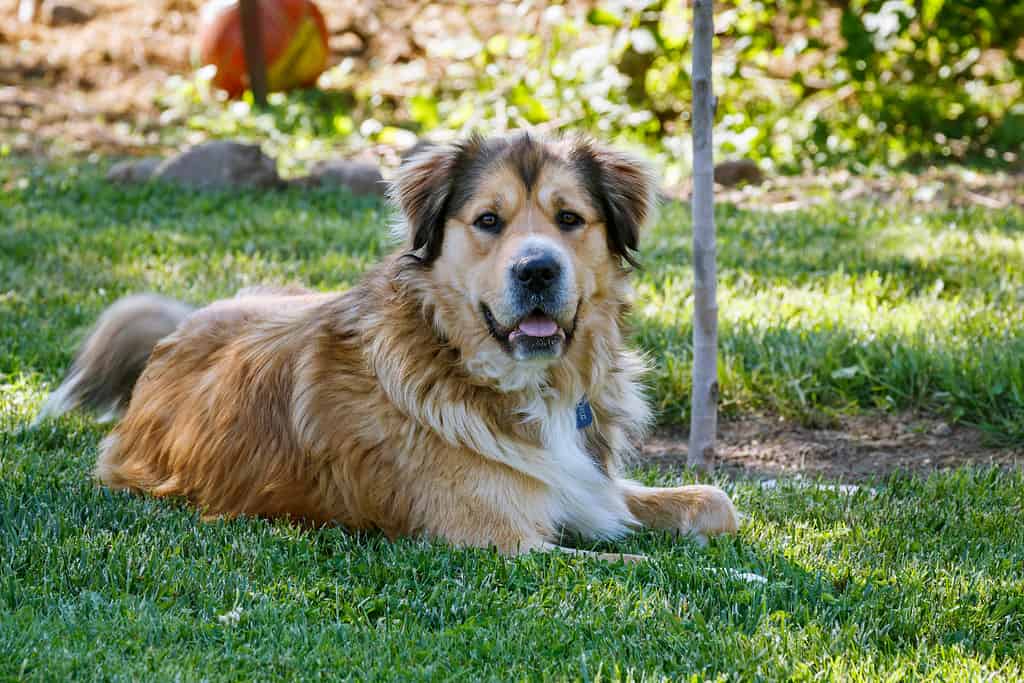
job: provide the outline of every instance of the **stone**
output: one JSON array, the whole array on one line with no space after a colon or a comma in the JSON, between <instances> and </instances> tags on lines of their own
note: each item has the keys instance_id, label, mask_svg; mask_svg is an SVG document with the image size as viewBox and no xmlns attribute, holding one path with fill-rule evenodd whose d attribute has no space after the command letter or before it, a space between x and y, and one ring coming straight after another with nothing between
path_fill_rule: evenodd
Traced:
<instances>
[{"instance_id":1,"label":"stone","mask_svg":"<svg viewBox=\"0 0 1024 683\"><path fill-rule=\"evenodd\" d=\"M149 180L163 161L162 157L146 157L139 159L130 159L116 163L110 168L106 176L107 181L124 184L142 183Z\"/></svg>"},{"instance_id":2,"label":"stone","mask_svg":"<svg viewBox=\"0 0 1024 683\"><path fill-rule=\"evenodd\" d=\"M299 181L300 184L324 187L339 186L345 187L358 196L384 196L387 188L379 168L371 163L339 159L318 162L308 177Z\"/></svg>"},{"instance_id":3,"label":"stone","mask_svg":"<svg viewBox=\"0 0 1024 683\"><path fill-rule=\"evenodd\" d=\"M177 184L195 189L218 189L241 188L267 189L279 187L283 184L277 172L275 161L264 154L258 145L247 144L226 140L217 140L199 144L159 164L153 175L154 179Z\"/></svg>"},{"instance_id":4,"label":"stone","mask_svg":"<svg viewBox=\"0 0 1024 683\"><path fill-rule=\"evenodd\" d=\"M714 181L725 187L733 187L745 183L759 186L764 180L764 175L757 163L749 159L739 159L722 162L714 166Z\"/></svg>"},{"instance_id":5,"label":"stone","mask_svg":"<svg viewBox=\"0 0 1024 683\"><path fill-rule=\"evenodd\" d=\"M55 27L87 23L95 16L96 10L92 5L82 0L68 1L47 0L40 8L40 15L43 22L48 25Z\"/></svg>"}]
</instances>

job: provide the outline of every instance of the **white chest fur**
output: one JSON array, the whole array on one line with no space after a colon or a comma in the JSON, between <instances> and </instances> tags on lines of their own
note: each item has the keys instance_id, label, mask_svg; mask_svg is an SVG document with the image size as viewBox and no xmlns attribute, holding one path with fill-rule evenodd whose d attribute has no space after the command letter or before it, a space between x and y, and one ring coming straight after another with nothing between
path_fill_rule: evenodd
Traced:
<instances>
[{"instance_id":1,"label":"white chest fur","mask_svg":"<svg viewBox=\"0 0 1024 683\"><path fill-rule=\"evenodd\" d=\"M524 421L539 423L544 455L542 467L545 471L543 478L549 489L548 503L550 519L589 538L615 538L624 534L637 522L627 507L623 493L617 481L606 474L586 451L584 444L584 432L577 427L576 402L568 403L539 394L522 411Z\"/></svg>"}]
</instances>

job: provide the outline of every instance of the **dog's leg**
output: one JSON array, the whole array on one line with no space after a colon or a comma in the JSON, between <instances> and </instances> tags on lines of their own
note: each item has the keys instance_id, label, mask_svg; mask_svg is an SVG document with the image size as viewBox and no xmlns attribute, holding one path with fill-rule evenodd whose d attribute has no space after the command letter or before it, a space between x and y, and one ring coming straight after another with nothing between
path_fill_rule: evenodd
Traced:
<instances>
[{"instance_id":1,"label":"dog's leg","mask_svg":"<svg viewBox=\"0 0 1024 683\"><path fill-rule=\"evenodd\" d=\"M567 554L595 558L606 562L615 563L620 562L629 564L647 561L649 558L643 555L623 553L603 553L561 546L551 543L544 543L534 549L543 552L559 551Z\"/></svg>"},{"instance_id":2,"label":"dog's leg","mask_svg":"<svg viewBox=\"0 0 1024 683\"><path fill-rule=\"evenodd\" d=\"M235 294L235 298L242 298L262 296L278 297L281 296L302 296L316 293L314 291L296 283L291 283L282 285L255 285L247 287L241 289Z\"/></svg>"},{"instance_id":3,"label":"dog's leg","mask_svg":"<svg viewBox=\"0 0 1024 683\"><path fill-rule=\"evenodd\" d=\"M558 551L571 555L593 558L612 563L620 562L631 563L646 561L647 556L624 553L604 553L568 547L545 541L542 536L530 536L506 535L492 527L486 540L482 537L468 538L460 538L450 532L444 535L447 541L458 547L470 547L495 548L499 553L509 557L523 556L533 552L549 552Z\"/></svg>"},{"instance_id":4,"label":"dog's leg","mask_svg":"<svg viewBox=\"0 0 1024 683\"><path fill-rule=\"evenodd\" d=\"M693 537L699 542L706 542L708 536L735 532L738 527L738 517L735 507L725 492L715 486L695 485L667 488L647 487L631 482L622 482L628 508L645 527L670 530Z\"/></svg>"}]
</instances>

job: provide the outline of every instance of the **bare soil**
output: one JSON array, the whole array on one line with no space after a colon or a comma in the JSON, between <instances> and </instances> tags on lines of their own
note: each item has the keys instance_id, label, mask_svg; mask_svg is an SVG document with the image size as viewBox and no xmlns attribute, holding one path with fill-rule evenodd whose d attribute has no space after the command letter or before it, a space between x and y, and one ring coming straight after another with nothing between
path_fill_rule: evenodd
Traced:
<instances>
[{"instance_id":1,"label":"bare soil","mask_svg":"<svg viewBox=\"0 0 1024 683\"><path fill-rule=\"evenodd\" d=\"M194 41L200 10L207 0L66 0L67 4L88 7L94 16L82 24L48 26L40 10L33 22L18 21L19 0L0 1L0 139L22 154L89 153L143 154L159 150L160 111L155 102L171 75L188 76L198 64L194 63ZM317 0L326 20L329 37L329 64L352 60L354 71L405 62L423 56L427 45L439 38L522 28L523 17L491 0L471 3L424 0Z\"/></svg>"},{"instance_id":2,"label":"bare soil","mask_svg":"<svg viewBox=\"0 0 1024 683\"><path fill-rule=\"evenodd\" d=\"M171 74L187 72L189 61L189 47L199 3L188 0L158 0L142 2L131 0L101 0L88 3L95 9L95 16L84 24L52 27L39 20L22 24L16 17L18 2L7 2L0 11L0 129L17 152L48 153L56 141L69 152L137 152L148 147L146 132L159 124L159 113L153 102L158 90Z\"/></svg>"},{"instance_id":3,"label":"bare soil","mask_svg":"<svg viewBox=\"0 0 1024 683\"><path fill-rule=\"evenodd\" d=\"M832 429L810 429L781 418L755 415L720 424L716 468L731 476L760 479L787 476L819 477L849 482L883 478L893 473L924 474L970 465L993 465L1008 468L1024 468L1024 449L995 448L987 444L984 433L976 429L921 416L876 414L860 416L841 417ZM688 435L680 426L658 429L643 446L641 462L674 469L685 465Z\"/></svg>"}]
</instances>

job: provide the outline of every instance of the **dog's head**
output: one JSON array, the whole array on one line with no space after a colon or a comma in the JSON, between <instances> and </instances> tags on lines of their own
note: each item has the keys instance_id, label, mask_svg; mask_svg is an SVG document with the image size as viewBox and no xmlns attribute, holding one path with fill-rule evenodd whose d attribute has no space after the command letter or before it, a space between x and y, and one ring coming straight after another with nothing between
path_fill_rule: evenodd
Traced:
<instances>
[{"instance_id":1,"label":"dog's head","mask_svg":"<svg viewBox=\"0 0 1024 683\"><path fill-rule=\"evenodd\" d=\"M467 357L486 356L493 371L503 375L518 365L544 366L561 359L598 307L622 298L629 265L634 265L640 229L652 211L654 183L647 167L631 157L600 147L585 139L548 142L523 135L510 138L486 139L474 136L459 144L427 147L403 163L392 186L392 195L402 211L401 236L406 244L406 260L430 277L436 325Z\"/></svg>"}]
</instances>

